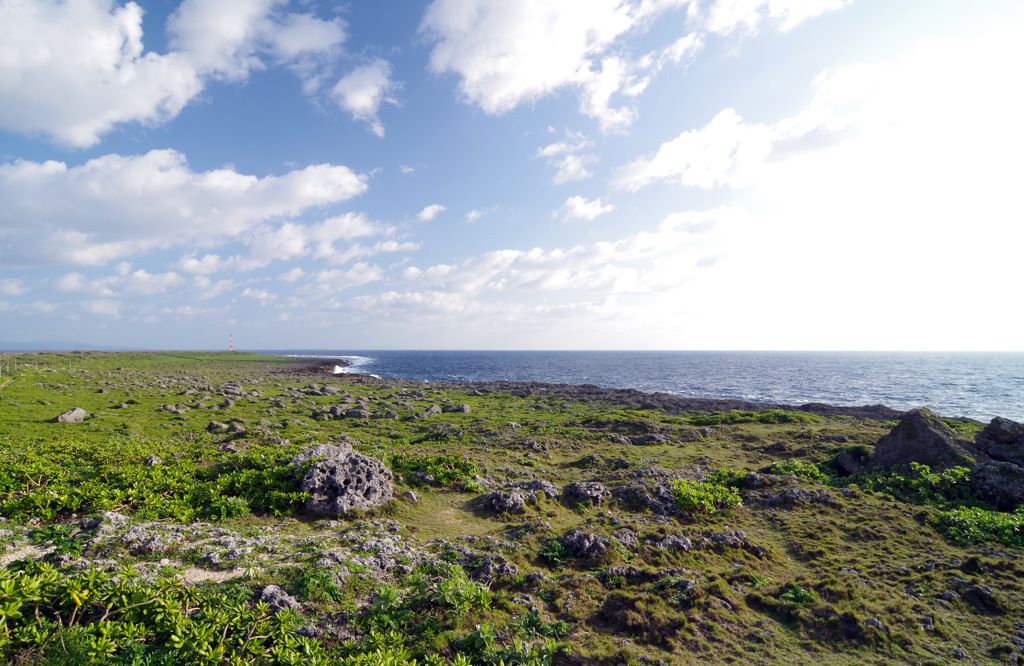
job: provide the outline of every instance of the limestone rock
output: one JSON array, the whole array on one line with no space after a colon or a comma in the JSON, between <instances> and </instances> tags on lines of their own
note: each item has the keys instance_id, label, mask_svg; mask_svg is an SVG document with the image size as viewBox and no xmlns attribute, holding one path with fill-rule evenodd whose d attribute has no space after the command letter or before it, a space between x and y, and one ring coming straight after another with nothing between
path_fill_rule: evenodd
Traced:
<instances>
[{"instance_id":1,"label":"limestone rock","mask_svg":"<svg viewBox=\"0 0 1024 666\"><path fill-rule=\"evenodd\" d=\"M384 464L377 460L354 451L347 441L342 440L334 444L321 444L291 459L291 464L298 469L313 461L301 482L301 490L310 493L310 498L304 507L312 513L326 515L343 515L352 510L368 510L385 504L393 498L393 474Z\"/></svg>"},{"instance_id":2,"label":"limestone rock","mask_svg":"<svg viewBox=\"0 0 1024 666\"><path fill-rule=\"evenodd\" d=\"M490 492L480 496L478 501L481 507L499 513L521 513L525 511L526 504L536 502L536 496L531 493L524 493L517 491L503 491L499 490Z\"/></svg>"},{"instance_id":3,"label":"limestone rock","mask_svg":"<svg viewBox=\"0 0 1024 666\"><path fill-rule=\"evenodd\" d=\"M604 485L598 482L576 482L565 485L563 489L563 495L564 499L570 502L578 502L589 501L594 505L598 505L605 499L610 497L611 493Z\"/></svg>"},{"instance_id":4,"label":"limestone rock","mask_svg":"<svg viewBox=\"0 0 1024 666\"><path fill-rule=\"evenodd\" d=\"M79 407L74 408L64 412L55 418L55 422L62 423L73 423L82 422L87 415L87 412L83 409Z\"/></svg>"},{"instance_id":5,"label":"limestone rock","mask_svg":"<svg viewBox=\"0 0 1024 666\"><path fill-rule=\"evenodd\" d=\"M559 540L563 546L569 550L577 560L590 560L599 557L605 553L608 547L607 540L602 536L586 532L579 528L576 528L564 536Z\"/></svg>"},{"instance_id":6,"label":"limestone rock","mask_svg":"<svg viewBox=\"0 0 1024 666\"><path fill-rule=\"evenodd\" d=\"M877 442L869 467L874 470L908 466L912 462L928 465L935 472L958 466L972 466L980 459L986 458L971 443L958 437L936 414L924 409L917 409L906 412L895 427Z\"/></svg>"},{"instance_id":7,"label":"limestone rock","mask_svg":"<svg viewBox=\"0 0 1024 666\"><path fill-rule=\"evenodd\" d=\"M275 585L268 585L260 591L259 597L261 601L269 604L272 612L276 613L285 609L293 609L297 610L301 608L301 603L289 595L281 588Z\"/></svg>"},{"instance_id":8,"label":"limestone rock","mask_svg":"<svg viewBox=\"0 0 1024 666\"><path fill-rule=\"evenodd\" d=\"M471 406L467 404L460 404L458 405L445 405L440 409L444 413L471 413Z\"/></svg>"},{"instance_id":9,"label":"limestone rock","mask_svg":"<svg viewBox=\"0 0 1024 666\"><path fill-rule=\"evenodd\" d=\"M1009 462L985 462L972 469L970 484L972 490L976 491L987 501L999 509L1009 511L1024 503L1024 468Z\"/></svg>"},{"instance_id":10,"label":"limestone rock","mask_svg":"<svg viewBox=\"0 0 1024 666\"><path fill-rule=\"evenodd\" d=\"M541 492L549 499L557 498L562 492L562 488L556 484L548 481L540 480L531 480L533 481L520 482L515 485L519 488L528 491Z\"/></svg>"},{"instance_id":11,"label":"limestone rock","mask_svg":"<svg viewBox=\"0 0 1024 666\"><path fill-rule=\"evenodd\" d=\"M995 417L976 438L976 445L978 449L996 460L1011 463L1020 466L1024 466L1024 424L1000 417Z\"/></svg>"},{"instance_id":12,"label":"limestone rock","mask_svg":"<svg viewBox=\"0 0 1024 666\"><path fill-rule=\"evenodd\" d=\"M427 409L421 412L415 413L413 416L418 419L426 418L442 413L441 408L437 404L433 404Z\"/></svg>"}]
</instances>

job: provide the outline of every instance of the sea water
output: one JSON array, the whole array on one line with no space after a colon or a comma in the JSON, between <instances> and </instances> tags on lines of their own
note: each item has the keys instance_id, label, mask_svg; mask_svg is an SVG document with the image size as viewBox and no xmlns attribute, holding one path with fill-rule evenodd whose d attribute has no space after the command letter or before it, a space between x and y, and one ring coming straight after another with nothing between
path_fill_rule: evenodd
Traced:
<instances>
[{"instance_id":1,"label":"sea water","mask_svg":"<svg viewBox=\"0 0 1024 666\"><path fill-rule=\"evenodd\" d=\"M632 388L647 392L662 392L683 397L731 399L798 405L814 401L837 405L867 405L882 404L899 410L926 407L945 416L964 416L986 422L996 415L1024 422L1024 353L926 352L584 351L368 351L346 350L263 350L267 353L325 359L342 359L350 363L345 371L394 379L407 379L434 382L508 381L589 384L610 388Z\"/></svg>"}]
</instances>

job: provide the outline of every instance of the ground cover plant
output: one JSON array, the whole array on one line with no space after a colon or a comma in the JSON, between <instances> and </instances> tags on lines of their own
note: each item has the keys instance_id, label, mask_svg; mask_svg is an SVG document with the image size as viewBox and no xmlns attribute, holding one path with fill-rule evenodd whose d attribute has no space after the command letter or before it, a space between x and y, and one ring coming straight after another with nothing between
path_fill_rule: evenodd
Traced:
<instances>
[{"instance_id":1,"label":"ground cover plant","mask_svg":"<svg viewBox=\"0 0 1024 666\"><path fill-rule=\"evenodd\" d=\"M918 463L881 471L867 468L876 444L899 420L831 411L682 404L629 391L514 384L430 384L332 374L298 360L239 353L119 353L73 352L13 356L0 398L0 650L9 664L737 664L776 663L869 664L1024 663L1024 508L991 505L971 486L971 468L934 469ZM380 461L393 475L393 497L377 506L336 515L314 515L303 481L320 459L299 455L325 443ZM984 425L948 417L944 422L961 438L975 437ZM81 422L55 422L75 406L85 411Z\"/></svg>"}]
</instances>

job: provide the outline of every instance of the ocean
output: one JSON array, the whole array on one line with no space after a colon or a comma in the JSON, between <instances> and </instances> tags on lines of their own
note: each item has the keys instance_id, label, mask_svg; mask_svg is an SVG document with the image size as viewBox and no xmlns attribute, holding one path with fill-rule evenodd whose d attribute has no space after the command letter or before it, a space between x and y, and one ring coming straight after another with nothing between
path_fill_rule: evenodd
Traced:
<instances>
[{"instance_id":1,"label":"ocean","mask_svg":"<svg viewBox=\"0 0 1024 666\"><path fill-rule=\"evenodd\" d=\"M518 381L595 385L610 388L632 388L647 392L662 392L683 397L737 399L798 405L813 402L841 405L884 405L899 410L926 407L946 417L967 417L986 422L996 415L1024 422L1024 352L861 352L647 351L368 351L346 350L262 350L258 353L349 361L347 372L372 375L387 379L407 379L433 382Z\"/></svg>"}]
</instances>

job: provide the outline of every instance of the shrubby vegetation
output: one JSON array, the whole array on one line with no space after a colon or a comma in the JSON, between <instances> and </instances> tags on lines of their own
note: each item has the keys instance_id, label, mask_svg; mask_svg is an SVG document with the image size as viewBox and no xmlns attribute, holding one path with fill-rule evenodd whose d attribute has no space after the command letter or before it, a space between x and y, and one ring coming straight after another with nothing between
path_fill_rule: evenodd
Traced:
<instances>
[{"instance_id":1,"label":"shrubby vegetation","mask_svg":"<svg viewBox=\"0 0 1024 666\"><path fill-rule=\"evenodd\" d=\"M844 477L834 460L844 450L863 464L888 427L873 421L784 410L667 413L634 405L486 388L482 391L352 377L274 375L285 361L247 355L187 354L94 355L43 355L0 394L0 646L6 662L29 664L272 664L459 665L803 663L945 664L960 659L954 648L978 664L1024 659L1015 642L1024 605L1024 509L996 513L972 493L966 467L936 472L925 466ZM359 450L386 463L416 499L396 500L373 512L327 520L306 515L292 456L336 436L348 436ZM534 493L521 510L497 513L479 508L472 495L493 490ZM547 496L534 483L598 482L606 488L583 502ZM330 409L339 403L398 413L398 418L345 418ZM298 602L290 609L270 608L260 592L274 584ZM54 415L79 403L90 415L84 424L52 424ZM134 528L149 535L177 535L159 548L120 538ZM444 404L472 404L472 414L441 413L422 420L411 415ZM245 425L246 434L206 428L213 420ZM242 386L228 407L219 405L228 382ZM966 438L978 424L945 420Z\"/></svg>"}]
</instances>

